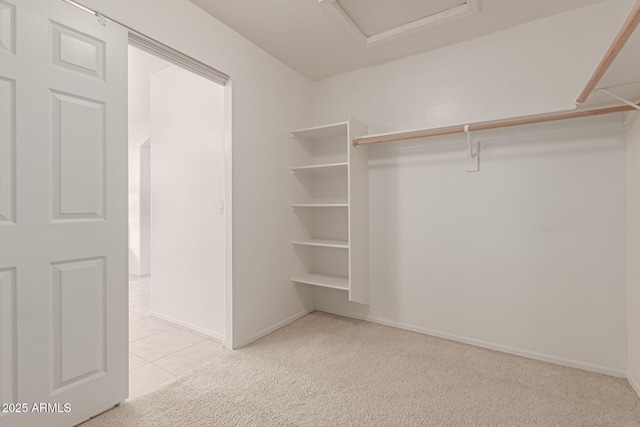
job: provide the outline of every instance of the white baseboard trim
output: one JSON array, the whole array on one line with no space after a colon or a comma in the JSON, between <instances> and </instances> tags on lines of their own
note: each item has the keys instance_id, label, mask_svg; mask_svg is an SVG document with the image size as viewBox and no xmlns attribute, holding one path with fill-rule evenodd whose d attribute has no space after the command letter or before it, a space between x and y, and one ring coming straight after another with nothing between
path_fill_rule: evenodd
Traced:
<instances>
[{"instance_id":1,"label":"white baseboard trim","mask_svg":"<svg viewBox=\"0 0 640 427\"><path fill-rule=\"evenodd\" d=\"M640 382L637 381L632 375L628 373L627 375L627 379L629 383L635 392L638 397L640 397Z\"/></svg>"},{"instance_id":2,"label":"white baseboard trim","mask_svg":"<svg viewBox=\"0 0 640 427\"><path fill-rule=\"evenodd\" d=\"M339 310L335 310L329 307L317 306L314 308L319 311L367 321L432 336L476 346L528 358L584 370L623 378L627 378L627 373L624 371L604 366L577 361L549 355L523 350L489 342L464 337L432 330L412 325L389 320L366 315L362 316Z\"/></svg>"},{"instance_id":3,"label":"white baseboard trim","mask_svg":"<svg viewBox=\"0 0 640 427\"><path fill-rule=\"evenodd\" d=\"M151 316L167 322L169 322L178 326L189 329L198 333L204 335L221 344L223 344L225 339L224 335L192 324L160 313L155 312L150 310L149 313Z\"/></svg>"},{"instance_id":4,"label":"white baseboard trim","mask_svg":"<svg viewBox=\"0 0 640 427\"><path fill-rule=\"evenodd\" d=\"M234 349L238 349L247 345L271 333L304 316L314 311L315 310L304 310L267 328L245 340L241 341L240 343L234 344Z\"/></svg>"}]
</instances>

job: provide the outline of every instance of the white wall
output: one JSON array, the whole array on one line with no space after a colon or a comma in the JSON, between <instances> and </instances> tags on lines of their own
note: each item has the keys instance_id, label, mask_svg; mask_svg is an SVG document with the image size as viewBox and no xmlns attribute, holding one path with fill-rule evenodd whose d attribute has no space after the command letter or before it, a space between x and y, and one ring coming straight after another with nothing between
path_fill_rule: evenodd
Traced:
<instances>
[{"instance_id":1,"label":"white wall","mask_svg":"<svg viewBox=\"0 0 640 427\"><path fill-rule=\"evenodd\" d=\"M96 0L82 0L84 4L149 36L230 75L232 79L232 96L233 238L233 322L227 322L227 328L233 328L234 343L241 344L312 307L311 292L294 288L289 281L290 248L289 241L289 194L279 189L287 188L290 182L288 148L290 144L289 130L308 126L312 122L311 82L278 61L186 0L138 0L134 2L123 0L104 1ZM231 334L228 330L225 334L229 342Z\"/></svg>"},{"instance_id":2,"label":"white wall","mask_svg":"<svg viewBox=\"0 0 640 427\"><path fill-rule=\"evenodd\" d=\"M141 230L143 225L141 220L140 201L141 190L140 181L140 151L141 147L150 137L150 127L149 123L129 126L129 157L128 155L129 194L129 274L137 276L144 276L150 274L149 263L142 263L142 252L149 249L146 244L144 249L141 248L145 242L141 239Z\"/></svg>"},{"instance_id":3,"label":"white wall","mask_svg":"<svg viewBox=\"0 0 640 427\"><path fill-rule=\"evenodd\" d=\"M177 67L173 66L151 75L151 225L151 271L152 285L150 310L152 314L224 340L225 304L225 276L224 213L219 211L219 202L224 199L225 159L225 146L224 87Z\"/></svg>"},{"instance_id":4,"label":"white wall","mask_svg":"<svg viewBox=\"0 0 640 427\"><path fill-rule=\"evenodd\" d=\"M145 239L145 233L150 227L148 215L144 215L144 209L141 209L141 147L150 137L150 75L165 68L170 64L130 46L128 52L128 116L129 152L128 156L129 215L129 273L133 275L142 276L150 274L150 242L147 234Z\"/></svg>"},{"instance_id":5,"label":"white wall","mask_svg":"<svg viewBox=\"0 0 640 427\"><path fill-rule=\"evenodd\" d=\"M316 308L383 322L503 350L622 376L626 370L625 257L626 225L624 132L620 116L476 134L479 140L561 131L569 135L482 144L480 173L465 173L464 146L437 147L449 143L465 143L464 135L375 146L370 151L371 307L347 303L344 293L321 289L315 291ZM355 117L367 123L374 132L395 131L489 120L569 109L624 20L632 2L608 2L531 23L432 52L333 77L314 84L314 121L318 125ZM605 126L614 129L590 131Z\"/></svg>"},{"instance_id":6,"label":"white wall","mask_svg":"<svg viewBox=\"0 0 640 427\"><path fill-rule=\"evenodd\" d=\"M628 330L628 365L627 369L628 379L640 396L640 113L634 113L632 120L627 130L627 178L628 227L627 254L627 308Z\"/></svg>"},{"instance_id":7,"label":"white wall","mask_svg":"<svg viewBox=\"0 0 640 427\"><path fill-rule=\"evenodd\" d=\"M139 255L140 275L146 275L151 274L151 161L150 148L151 142L149 137L140 147L139 152L140 161L139 174L140 187L139 196L139 216L140 220L139 229L139 234L140 244Z\"/></svg>"},{"instance_id":8,"label":"white wall","mask_svg":"<svg viewBox=\"0 0 640 427\"><path fill-rule=\"evenodd\" d=\"M149 81L151 70L140 53L129 46L128 55L129 64L128 69L128 131L129 139L128 143L129 151L128 157L129 217L129 274L141 276L150 274L150 270L143 268L141 264L141 240L140 231L141 227L140 206L140 147L150 137L149 118L150 113L149 96Z\"/></svg>"}]
</instances>

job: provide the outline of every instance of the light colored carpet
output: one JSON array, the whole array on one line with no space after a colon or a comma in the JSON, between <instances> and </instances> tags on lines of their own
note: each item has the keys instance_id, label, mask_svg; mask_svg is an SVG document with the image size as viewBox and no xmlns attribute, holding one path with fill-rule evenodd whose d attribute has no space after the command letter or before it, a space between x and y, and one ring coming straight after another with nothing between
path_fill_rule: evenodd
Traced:
<instances>
[{"instance_id":1,"label":"light colored carpet","mask_svg":"<svg viewBox=\"0 0 640 427\"><path fill-rule=\"evenodd\" d=\"M505 354L393 328L318 312L314 312L242 349L221 355L210 363L194 370L165 387L135 399L88 422L83 427L114 426L186 427L191 426L571 426L640 426L640 401L625 380Z\"/></svg>"}]
</instances>

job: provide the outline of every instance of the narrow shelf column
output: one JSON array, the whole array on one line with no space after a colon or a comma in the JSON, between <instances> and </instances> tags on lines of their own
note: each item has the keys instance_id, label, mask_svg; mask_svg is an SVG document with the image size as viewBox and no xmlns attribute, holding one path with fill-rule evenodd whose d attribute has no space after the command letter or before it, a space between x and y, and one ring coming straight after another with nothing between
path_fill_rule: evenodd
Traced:
<instances>
[{"instance_id":1,"label":"narrow shelf column","mask_svg":"<svg viewBox=\"0 0 640 427\"><path fill-rule=\"evenodd\" d=\"M290 169L292 176L292 216L293 226L291 243L293 247L292 262L292 283L349 291L347 300L363 304L369 304L369 238L368 234L369 220L368 201L369 179L367 147L353 147L350 141L368 134L368 127L352 118L345 122L294 131L292 135L296 143L291 146L293 165Z\"/></svg>"}]
</instances>

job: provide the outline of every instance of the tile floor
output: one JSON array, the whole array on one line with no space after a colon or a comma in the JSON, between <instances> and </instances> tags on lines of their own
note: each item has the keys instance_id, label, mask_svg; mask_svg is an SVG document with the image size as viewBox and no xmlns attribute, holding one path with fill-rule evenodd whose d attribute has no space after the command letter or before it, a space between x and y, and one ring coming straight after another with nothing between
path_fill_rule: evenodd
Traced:
<instances>
[{"instance_id":1,"label":"tile floor","mask_svg":"<svg viewBox=\"0 0 640 427\"><path fill-rule=\"evenodd\" d=\"M130 276L129 289L130 293L129 302L129 367L130 371L129 382L129 399L146 393L187 372L196 367L206 363L222 352L226 351L221 344L203 335L183 327L157 319L149 315L150 300L150 278Z\"/></svg>"}]
</instances>

